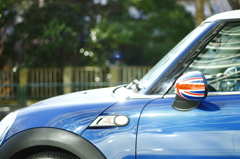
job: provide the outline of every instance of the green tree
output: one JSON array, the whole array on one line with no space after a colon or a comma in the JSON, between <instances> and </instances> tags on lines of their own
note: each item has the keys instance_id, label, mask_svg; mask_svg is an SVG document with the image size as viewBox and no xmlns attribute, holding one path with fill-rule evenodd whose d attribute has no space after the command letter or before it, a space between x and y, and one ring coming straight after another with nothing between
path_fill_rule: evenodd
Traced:
<instances>
[{"instance_id":1,"label":"green tree","mask_svg":"<svg viewBox=\"0 0 240 159\"><path fill-rule=\"evenodd\" d=\"M0 0L0 68L4 68L3 67L9 60L13 58L12 53L13 52L8 52L10 51L6 48L8 47L4 47L4 43L6 42L6 37L8 33L9 35L11 31L13 26L14 20L15 22L16 10L14 0Z\"/></svg>"},{"instance_id":2,"label":"green tree","mask_svg":"<svg viewBox=\"0 0 240 159\"><path fill-rule=\"evenodd\" d=\"M97 24L95 29L97 39L95 46L96 51L106 55L101 57L107 57L113 61L118 60L123 63L129 65L153 65L160 59L178 42L188 33L194 28L194 22L190 13L187 13L183 7L176 4L175 0L162 1L156 0L132 0L130 1L110 1L109 4L112 7L106 6L106 11L102 18L101 22Z\"/></svg>"},{"instance_id":3,"label":"green tree","mask_svg":"<svg viewBox=\"0 0 240 159\"><path fill-rule=\"evenodd\" d=\"M128 65L153 65L163 56L184 36L194 27L194 24L191 15L185 11L183 7L176 4L175 0L162 1L156 0L108 0L106 4L101 4L102 1L92 0L49 0L40 2L35 0L24 0L22 4L21 13L22 22L18 23L12 35L9 39L9 48L14 49L19 61L22 65L34 67L46 67L55 66L62 67L66 65L73 65L77 66L90 65L104 65L109 62L115 63L116 61Z\"/></svg>"},{"instance_id":4,"label":"green tree","mask_svg":"<svg viewBox=\"0 0 240 159\"><path fill-rule=\"evenodd\" d=\"M27 9L23 11L22 17L23 21L16 26L14 34L11 39L18 42L20 46L18 52L21 52L22 58L22 62L25 66L42 67L49 66L47 67L55 66L74 65L82 65L91 64L91 58L86 56L81 55L79 52L79 48L81 48L88 39L87 37L89 28L93 27L92 24L93 18L91 14L92 13L91 6L94 3L90 1L74 1L76 0L66 1L62 0L60 1L48 0L50 1L45 1L43 5L39 5L38 1L33 1Z\"/></svg>"}]
</instances>

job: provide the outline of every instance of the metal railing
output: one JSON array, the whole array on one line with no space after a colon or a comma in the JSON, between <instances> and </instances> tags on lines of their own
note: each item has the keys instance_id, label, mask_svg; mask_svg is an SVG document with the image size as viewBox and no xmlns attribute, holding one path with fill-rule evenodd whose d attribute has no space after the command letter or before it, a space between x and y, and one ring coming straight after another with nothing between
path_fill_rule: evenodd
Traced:
<instances>
[{"instance_id":1,"label":"metal railing","mask_svg":"<svg viewBox=\"0 0 240 159\"><path fill-rule=\"evenodd\" d=\"M0 90L0 98L12 98L16 96L16 93L15 86L18 81L17 76L17 74L11 71L1 71L0 74L0 85L1 83Z\"/></svg>"},{"instance_id":2,"label":"metal railing","mask_svg":"<svg viewBox=\"0 0 240 159\"><path fill-rule=\"evenodd\" d=\"M5 107L7 106L19 108L27 106L27 100L39 100L67 93L86 90L93 89L108 87L129 83L135 79L140 79L146 74L150 67L138 66L131 67L125 66L123 67L115 67L115 70L109 67L71 67L71 69L45 68L28 68L23 71L21 69L17 72L7 71L0 71L0 107ZM113 75L118 76L113 80ZM65 91L68 87L69 92ZM65 79L69 80L67 83Z\"/></svg>"}]
</instances>

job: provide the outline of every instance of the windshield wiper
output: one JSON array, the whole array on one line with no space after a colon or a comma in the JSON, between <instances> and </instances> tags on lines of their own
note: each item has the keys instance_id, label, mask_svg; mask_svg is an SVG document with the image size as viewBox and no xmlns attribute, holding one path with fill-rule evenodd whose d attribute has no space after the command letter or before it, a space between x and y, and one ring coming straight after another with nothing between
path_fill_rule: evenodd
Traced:
<instances>
[{"instance_id":1,"label":"windshield wiper","mask_svg":"<svg viewBox=\"0 0 240 159\"><path fill-rule=\"evenodd\" d=\"M137 82L136 86L139 92L141 89L145 89L145 88L138 80L138 84Z\"/></svg>"},{"instance_id":2,"label":"windshield wiper","mask_svg":"<svg viewBox=\"0 0 240 159\"><path fill-rule=\"evenodd\" d=\"M134 80L130 83L130 84L126 86L126 88L134 91L135 92L137 92L144 88L143 84L142 86L141 83L136 79Z\"/></svg>"}]
</instances>

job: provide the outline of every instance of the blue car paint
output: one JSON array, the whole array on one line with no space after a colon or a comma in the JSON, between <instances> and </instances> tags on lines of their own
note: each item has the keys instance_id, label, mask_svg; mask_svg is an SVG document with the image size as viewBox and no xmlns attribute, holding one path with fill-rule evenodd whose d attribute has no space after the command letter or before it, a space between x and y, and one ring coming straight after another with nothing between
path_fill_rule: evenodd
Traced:
<instances>
[{"instance_id":1,"label":"blue car paint","mask_svg":"<svg viewBox=\"0 0 240 159\"><path fill-rule=\"evenodd\" d=\"M179 158L188 156L192 158L211 157L220 157L224 158L235 157L240 157L240 134L239 130L240 126L240 95L229 95L227 96L208 96L206 100L201 102L197 108L191 111L182 112L172 109L170 106L174 99L172 98L159 99L154 101L147 105L142 114L140 120L138 132L137 153L138 159L145 158L158 158L161 156L168 158Z\"/></svg>"},{"instance_id":2,"label":"blue car paint","mask_svg":"<svg viewBox=\"0 0 240 159\"><path fill-rule=\"evenodd\" d=\"M121 115L123 114L129 117L130 121L128 125L123 127L102 128L88 129L84 132L82 136L89 141L95 145L106 157L107 158L123 158L134 159L135 157L135 153L136 153L135 149L137 134L137 127L139 120L139 119L142 109L151 101L155 99L129 99L131 100L126 100L118 103L114 105L105 111L102 115Z\"/></svg>"},{"instance_id":3,"label":"blue car paint","mask_svg":"<svg viewBox=\"0 0 240 159\"><path fill-rule=\"evenodd\" d=\"M20 110L17 119L19 120L16 120L7 134L4 140L1 141L2 143L10 137L15 134L25 130L40 127L52 127L62 129L73 132L80 135L89 125L90 123L106 109L118 101L118 99L114 98L111 94L114 88L103 88L105 89L100 89L88 91L73 93L52 98L42 101L31 106ZM94 96L94 102L90 102Z\"/></svg>"}]
</instances>

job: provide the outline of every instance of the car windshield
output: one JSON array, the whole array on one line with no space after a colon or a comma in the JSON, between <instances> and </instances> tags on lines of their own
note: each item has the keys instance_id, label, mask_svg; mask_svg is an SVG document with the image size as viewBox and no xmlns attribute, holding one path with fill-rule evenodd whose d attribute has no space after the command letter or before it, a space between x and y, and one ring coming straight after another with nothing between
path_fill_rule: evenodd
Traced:
<instances>
[{"instance_id":1,"label":"car windshield","mask_svg":"<svg viewBox=\"0 0 240 159\"><path fill-rule=\"evenodd\" d=\"M146 74L140 81L139 83L141 83L142 87L146 88L150 86L160 75L173 61L182 51L186 49L193 40L204 30L208 27L209 27L210 23L203 23L203 24L199 26L196 28L191 32L181 41L167 54Z\"/></svg>"}]
</instances>

